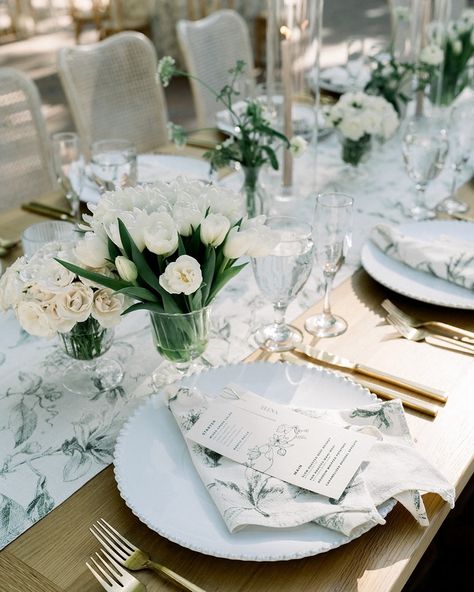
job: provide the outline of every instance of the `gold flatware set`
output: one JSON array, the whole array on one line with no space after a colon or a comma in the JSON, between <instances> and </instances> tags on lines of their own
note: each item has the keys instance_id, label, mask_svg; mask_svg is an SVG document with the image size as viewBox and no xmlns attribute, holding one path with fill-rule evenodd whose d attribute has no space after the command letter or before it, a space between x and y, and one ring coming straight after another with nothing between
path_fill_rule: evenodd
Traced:
<instances>
[{"instance_id":1,"label":"gold flatware set","mask_svg":"<svg viewBox=\"0 0 474 592\"><path fill-rule=\"evenodd\" d=\"M99 519L96 523L91 526L90 530L102 546L100 553L96 553L94 557L90 558L95 567L88 563L85 564L105 589L110 592L143 592L147 589L141 582L126 570L135 571L149 569L181 588L190 592L205 592L203 589L188 580L165 566L151 560L149 555L134 545L103 519Z\"/></svg>"}]
</instances>

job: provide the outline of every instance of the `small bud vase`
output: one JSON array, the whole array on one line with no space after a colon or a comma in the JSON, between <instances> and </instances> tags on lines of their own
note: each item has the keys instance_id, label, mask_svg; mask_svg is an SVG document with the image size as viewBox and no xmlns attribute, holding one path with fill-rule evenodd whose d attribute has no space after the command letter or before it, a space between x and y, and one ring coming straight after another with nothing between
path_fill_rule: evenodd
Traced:
<instances>
[{"instance_id":1,"label":"small bud vase","mask_svg":"<svg viewBox=\"0 0 474 592\"><path fill-rule=\"evenodd\" d=\"M240 191L244 197L246 212L249 218L255 217L259 215L268 213L268 196L266 191L259 179L261 167L242 166L244 174L244 182Z\"/></svg>"},{"instance_id":2,"label":"small bud vase","mask_svg":"<svg viewBox=\"0 0 474 592\"><path fill-rule=\"evenodd\" d=\"M111 390L120 384L124 375L121 365L115 360L101 358L110 349L114 336L114 330L102 327L98 321L90 317L86 321L77 323L68 333L58 333L65 353L75 361L67 367L63 380L63 384L66 389L77 394L88 395L102 391Z\"/></svg>"},{"instance_id":3,"label":"small bud vase","mask_svg":"<svg viewBox=\"0 0 474 592\"><path fill-rule=\"evenodd\" d=\"M367 161L369 157L371 148L371 135L366 134L356 141L355 141L341 135L339 136L342 147L342 160L353 167L357 167L361 163Z\"/></svg>"}]
</instances>

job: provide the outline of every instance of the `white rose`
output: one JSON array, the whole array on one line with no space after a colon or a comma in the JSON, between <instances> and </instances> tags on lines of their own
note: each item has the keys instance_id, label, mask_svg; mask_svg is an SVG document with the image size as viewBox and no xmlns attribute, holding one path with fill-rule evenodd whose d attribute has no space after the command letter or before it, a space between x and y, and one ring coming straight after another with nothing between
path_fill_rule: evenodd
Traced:
<instances>
[{"instance_id":1,"label":"white rose","mask_svg":"<svg viewBox=\"0 0 474 592\"><path fill-rule=\"evenodd\" d=\"M108 246L106 241L100 236L91 232L85 234L83 239L77 242L74 253L80 264L81 264L90 268L100 268L105 266L107 262L106 260L109 256Z\"/></svg>"},{"instance_id":2,"label":"white rose","mask_svg":"<svg viewBox=\"0 0 474 592\"><path fill-rule=\"evenodd\" d=\"M50 260L43 264L39 273L38 282L44 286L66 287L73 282L75 278L75 274L56 261Z\"/></svg>"},{"instance_id":3,"label":"white rose","mask_svg":"<svg viewBox=\"0 0 474 592\"><path fill-rule=\"evenodd\" d=\"M147 249L152 252L159 255L167 256L175 252L178 247L178 232L174 221L170 215L164 212L152 213L148 218L144 231L144 238Z\"/></svg>"},{"instance_id":4,"label":"white rose","mask_svg":"<svg viewBox=\"0 0 474 592\"><path fill-rule=\"evenodd\" d=\"M115 294L111 289L103 288L95 292L91 314L104 328L110 328L115 326L121 321L121 314L124 310L126 306L126 297L122 294Z\"/></svg>"},{"instance_id":5,"label":"white rose","mask_svg":"<svg viewBox=\"0 0 474 592\"><path fill-rule=\"evenodd\" d=\"M50 324L48 315L44 307L40 303L32 301L23 301L18 304L17 311L17 317L22 328L31 335L50 338L55 334L55 330Z\"/></svg>"},{"instance_id":6,"label":"white rose","mask_svg":"<svg viewBox=\"0 0 474 592\"><path fill-rule=\"evenodd\" d=\"M17 305L23 297L22 291L24 287L24 282L20 280L19 273L26 264L25 260L22 256L14 262L11 266L6 269L3 275L0 279L0 309L4 311Z\"/></svg>"},{"instance_id":7,"label":"white rose","mask_svg":"<svg viewBox=\"0 0 474 592\"><path fill-rule=\"evenodd\" d=\"M347 138L354 141L358 140L363 136L365 132L361 121L357 118L352 118L348 119L345 119L340 123L339 128L342 134Z\"/></svg>"},{"instance_id":8,"label":"white rose","mask_svg":"<svg viewBox=\"0 0 474 592\"><path fill-rule=\"evenodd\" d=\"M39 283L33 283L26 286L24 290L25 299L29 300L33 300L44 304L54 300L57 294L57 291L53 291L44 286Z\"/></svg>"},{"instance_id":9,"label":"white rose","mask_svg":"<svg viewBox=\"0 0 474 592\"><path fill-rule=\"evenodd\" d=\"M202 243L214 247L220 246L224 240L230 228L230 222L228 218L221 214L210 214L201 222L200 236Z\"/></svg>"},{"instance_id":10,"label":"white rose","mask_svg":"<svg viewBox=\"0 0 474 592\"><path fill-rule=\"evenodd\" d=\"M237 228L232 228L228 234L223 249L224 256L229 259L237 259L247 253L251 248L256 235L255 231L251 228L247 230L240 230Z\"/></svg>"},{"instance_id":11,"label":"white rose","mask_svg":"<svg viewBox=\"0 0 474 592\"><path fill-rule=\"evenodd\" d=\"M121 279L128 282L133 282L137 279L138 275L138 271L136 266L134 262L124 256L117 256L115 259L115 265L118 273Z\"/></svg>"},{"instance_id":12,"label":"white rose","mask_svg":"<svg viewBox=\"0 0 474 592\"><path fill-rule=\"evenodd\" d=\"M198 261L192 257L184 255L177 258L175 262L171 263L166 267L165 271L159 278L160 285L170 294L183 294L188 295L197 291L202 283L202 272Z\"/></svg>"},{"instance_id":13,"label":"white rose","mask_svg":"<svg viewBox=\"0 0 474 592\"><path fill-rule=\"evenodd\" d=\"M428 65L435 66L441 64L444 58L444 53L442 49L436 45L430 44L423 48L420 54L420 60L424 63Z\"/></svg>"},{"instance_id":14,"label":"white rose","mask_svg":"<svg viewBox=\"0 0 474 592\"><path fill-rule=\"evenodd\" d=\"M49 324L51 328L54 332L67 333L73 328L76 323L74 319L69 318L67 319L61 316L59 312L56 300L51 300L43 304L43 309L47 316Z\"/></svg>"},{"instance_id":15,"label":"white rose","mask_svg":"<svg viewBox=\"0 0 474 592\"><path fill-rule=\"evenodd\" d=\"M293 136L290 141L290 147L289 149L291 154L296 158L300 157L305 151L307 147L307 141L303 137L299 136Z\"/></svg>"},{"instance_id":16,"label":"white rose","mask_svg":"<svg viewBox=\"0 0 474 592\"><path fill-rule=\"evenodd\" d=\"M93 290L79 282L75 282L68 288L57 294L55 301L57 306L57 311L59 316L65 319L70 319L76 322L82 322L88 319L91 312L93 300Z\"/></svg>"},{"instance_id":17,"label":"white rose","mask_svg":"<svg viewBox=\"0 0 474 592\"><path fill-rule=\"evenodd\" d=\"M176 204L173 209L173 218L175 221L179 234L183 236L190 236L194 230L198 227L204 217L202 212L196 208L188 205L180 204Z\"/></svg>"}]
</instances>

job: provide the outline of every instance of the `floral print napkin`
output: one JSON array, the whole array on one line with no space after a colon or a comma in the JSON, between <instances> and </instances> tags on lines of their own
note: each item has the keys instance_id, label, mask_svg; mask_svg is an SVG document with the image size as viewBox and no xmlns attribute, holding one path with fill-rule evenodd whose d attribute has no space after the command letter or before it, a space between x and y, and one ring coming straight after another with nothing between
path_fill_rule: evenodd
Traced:
<instances>
[{"instance_id":1,"label":"floral print napkin","mask_svg":"<svg viewBox=\"0 0 474 592\"><path fill-rule=\"evenodd\" d=\"M377 524L385 524L384 519L377 507L393 497L404 505L420 524L425 526L429 524L420 492L436 492L453 507L454 503L454 490L442 475L414 449L400 401L390 401L347 410L331 410L297 409L297 411L335 425L373 435L374 442L368 463L364 463L339 499L332 499L295 486L228 459L185 438L192 461L202 481L212 498L232 534L250 525L272 527L292 527L311 522L339 532L347 536L357 536ZM209 399L197 390L182 387L169 395L169 407L184 437L208 406Z\"/></svg>"},{"instance_id":2,"label":"floral print napkin","mask_svg":"<svg viewBox=\"0 0 474 592\"><path fill-rule=\"evenodd\" d=\"M453 240L451 237L441 236L436 240L429 241L405 235L397 229L386 224L379 224L372 229L370 237L374 244L380 248L386 255L399 261L417 270L423 271L459 285L470 290L474 290L474 242Z\"/></svg>"}]
</instances>

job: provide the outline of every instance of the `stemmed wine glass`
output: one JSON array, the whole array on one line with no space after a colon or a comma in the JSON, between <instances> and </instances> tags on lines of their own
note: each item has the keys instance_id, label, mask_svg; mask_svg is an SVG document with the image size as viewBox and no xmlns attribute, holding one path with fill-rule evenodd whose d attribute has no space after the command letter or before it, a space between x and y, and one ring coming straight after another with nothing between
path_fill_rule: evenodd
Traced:
<instances>
[{"instance_id":1,"label":"stemmed wine glass","mask_svg":"<svg viewBox=\"0 0 474 592\"><path fill-rule=\"evenodd\" d=\"M357 85L357 80L358 80L363 68L365 59L364 54L364 39L359 37L350 37L347 42L347 56L346 69L348 74L349 84L349 90L353 90Z\"/></svg>"},{"instance_id":2,"label":"stemmed wine glass","mask_svg":"<svg viewBox=\"0 0 474 592\"><path fill-rule=\"evenodd\" d=\"M403 140L402 153L408 175L415 182L416 192L416 198L415 205L408 209L406 214L416 221L430 219L436 216L435 211L427 206L425 199L427 185L439 175L444 165L448 150L448 137L445 129L439 126L428 118L421 117L412 119L409 123Z\"/></svg>"},{"instance_id":3,"label":"stemmed wine glass","mask_svg":"<svg viewBox=\"0 0 474 592\"><path fill-rule=\"evenodd\" d=\"M470 101L454 106L451 112L449 131L450 137L449 148L452 161L453 176L450 195L444 199L436 206L436 210L442 212L450 214L466 212L469 207L467 203L463 202L456 198L456 192L459 175L470 159L474 145L474 102Z\"/></svg>"},{"instance_id":4,"label":"stemmed wine glass","mask_svg":"<svg viewBox=\"0 0 474 592\"><path fill-rule=\"evenodd\" d=\"M303 337L301 331L294 327L285 323L285 315L287 307L301 289L307 280L311 271L313 258L313 244L310 225L295 218L280 216L276 216L267 218L266 225L279 233L279 241L268 256L251 259L254 275L259 288L263 294L273 305L275 318L274 322L259 329L255 336L258 345L265 350L274 352L289 351L302 341Z\"/></svg>"},{"instance_id":5,"label":"stemmed wine glass","mask_svg":"<svg viewBox=\"0 0 474 592\"><path fill-rule=\"evenodd\" d=\"M330 301L330 294L335 275L343 264L351 239L353 198L347 194L329 192L318 196L316 200L314 233L315 253L317 262L322 270L325 282L325 288L323 312L308 318L305 323L305 330L318 337L333 337L345 332L348 323L341 317L335 315L331 312Z\"/></svg>"},{"instance_id":6,"label":"stemmed wine glass","mask_svg":"<svg viewBox=\"0 0 474 592\"><path fill-rule=\"evenodd\" d=\"M80 196L82 191L84 179L84 168L79 136L73 132L62 132L53 134L52 139L52 149L54 170L59 184L63 189L70 204L71 215L76 219L80 219Z\"/></svg>"}]
</instances>

